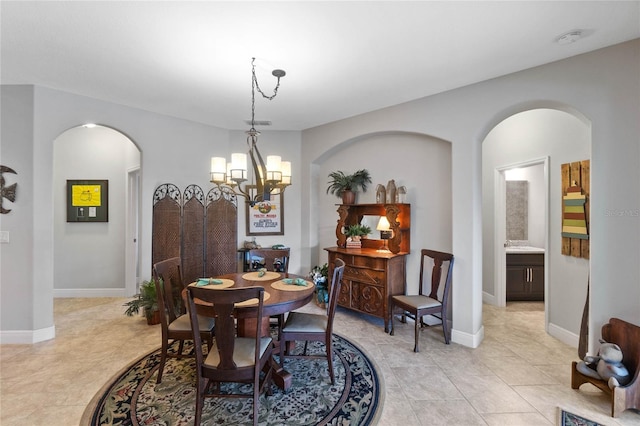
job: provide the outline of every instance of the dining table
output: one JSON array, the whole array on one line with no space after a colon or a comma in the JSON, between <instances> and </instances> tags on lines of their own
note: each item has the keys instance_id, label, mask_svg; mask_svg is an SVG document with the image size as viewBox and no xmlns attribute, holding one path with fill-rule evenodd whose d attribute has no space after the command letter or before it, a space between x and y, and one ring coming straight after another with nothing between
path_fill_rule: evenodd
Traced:
<instances>
[{"instance_id":1,"label":"dining table","mask_svg":"<svg viewBox=\"0 0 640 426\"><path fill-rule=\"evenodd\" d=\"M313 282L306 277L294 274L269 271L255 271L251 272L233 273L207 278L202 278L188 285L199 286L210 289L213 291L228 288L238 288L259 286L265 288L263 307L263 317L260 326L260 332L262 336L270 336L270 317L284 314L304 306L312 300L315 290ZM249 336L254 335L256 328L256 320L257 300L250 300L236 305L237 329L238 336ZM292 375L281 367L273 358L272 363L274 370L273 379L275 384L285 390L289 389L292 383ZM276 355L279 346L276 342Z\"/></svg>"}]
</instances>

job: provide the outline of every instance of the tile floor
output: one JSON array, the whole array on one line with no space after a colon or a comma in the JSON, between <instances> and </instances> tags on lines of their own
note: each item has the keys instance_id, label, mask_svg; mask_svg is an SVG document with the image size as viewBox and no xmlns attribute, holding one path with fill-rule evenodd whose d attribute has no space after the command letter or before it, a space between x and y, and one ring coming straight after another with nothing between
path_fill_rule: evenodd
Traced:
<instances>
[{"instance_id":1,"label":"tile floor","mask_svg":"<svg viewBox=\"0 0 640 426\"><path fill-rule=\"evenodd\" d=\"M608 416L609 402L600 391L586 384L578 391L570 389L570 362L577 358L577 351L544 333L542 304L534 303L512 303L507 308L483 307L485 339L479 348L471 349L456 344L444 345L441 328L423 329L421 336L421 353L413 353L413 323L396 323L396 336L384 334L381 321L341 309L337 313L336 332L364 347L379 368L385 385L385 400L379 422L380 426L446 425L554 425L558 404L607 425L640 425L640 414L628 410L617 420ZM32 345L0 345L0 424L4 426L21 425L65 426L78 424L87 403L110 377L134 359L159 346L160 326L147 326L143 317L124 317L122 305L127 299L97 298L93 299L55 299L54 310L57 337L53 340ZM310 305L306 310L319 309Z\"/></svg>"}]
</instances>

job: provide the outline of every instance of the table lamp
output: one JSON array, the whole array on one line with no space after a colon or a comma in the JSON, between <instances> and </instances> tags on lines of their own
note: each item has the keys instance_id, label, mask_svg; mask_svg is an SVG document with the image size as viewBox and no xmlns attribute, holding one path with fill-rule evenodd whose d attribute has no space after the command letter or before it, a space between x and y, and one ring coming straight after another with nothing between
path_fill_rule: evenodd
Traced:
<instances>
[{"instance_id":1,"label":"table lamp","mask_svg":"<svg viewBox=\"0 0 640 426\"><path fill-rule=\"evenodd\" d=\"M381 252L389 252L387 245L387 240L391 238L393 232L390 228L390 224L386 216L381 216L376 227L376 230L380 231L380 237L383 241L383 247L377 251Z\"/></svg>"}]
</instances>

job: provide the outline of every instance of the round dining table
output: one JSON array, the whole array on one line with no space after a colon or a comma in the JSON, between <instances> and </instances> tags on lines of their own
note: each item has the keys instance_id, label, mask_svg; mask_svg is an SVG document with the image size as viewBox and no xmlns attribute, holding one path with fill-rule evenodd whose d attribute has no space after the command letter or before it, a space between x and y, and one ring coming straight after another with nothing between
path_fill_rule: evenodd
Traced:
<instances>
[{"instance_id":1,"label":"round dining table","mask_svg":"<svg viewBox=\"0 0 640 426\"><path fill-rule=\"evenodd\" d=\"M268 336L270 332L269 317L284 314L304 306L312 300L315 290L315 285L305 277L300 275L267 271L263 274L256 272L247 272L226 274L210 278L211 284L203 286L214 290L229 288L237 288L261 286L265 289L265 293L263 305L263 317L260 329L263 336ZM239 336L252 336L256 327L255 311L258 304L256 302L236 307L237 323L237 331ZM273 361L274 373L273 378L276 385L286 390L291 386L292 379L291 374L281 368L277 362ZM305 280L305 285L297 285L300 280ZM196 281L188 285L197 285ZM276 348L280 347L276 343Z\"/></svg>"}]
</instances>

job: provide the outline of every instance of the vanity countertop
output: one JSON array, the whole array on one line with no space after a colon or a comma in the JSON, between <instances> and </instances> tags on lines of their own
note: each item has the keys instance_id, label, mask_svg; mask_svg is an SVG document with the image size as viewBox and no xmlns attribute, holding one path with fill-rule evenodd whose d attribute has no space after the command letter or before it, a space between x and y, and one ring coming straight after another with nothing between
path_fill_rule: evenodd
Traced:
<instances>
[{"instance_id":1,"label":"vanity countertop","mask_svg":"<svg viewBox=\"0 0 640 426\"><path fill-rule=\"evenodd\" d=\"M540 248L528 246L508 246L510 247L506 247L506 253L509 254L542 254L546 251L545 250L544 248Z\"/></svg>"}]
</instances>

